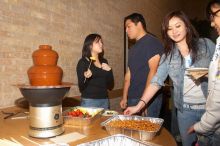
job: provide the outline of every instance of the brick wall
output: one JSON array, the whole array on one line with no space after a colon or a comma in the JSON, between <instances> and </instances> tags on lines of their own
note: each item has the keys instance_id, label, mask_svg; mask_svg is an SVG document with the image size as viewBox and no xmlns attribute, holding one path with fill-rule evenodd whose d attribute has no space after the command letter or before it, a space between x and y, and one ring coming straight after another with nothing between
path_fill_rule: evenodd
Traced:
<instances>
[{"instance_id":1,"label":"brick wall","mask_svg":"<svg viewBox=\"0 0 220 146\"><path fill-rule=\"evenodd\" d=\"M81 56L81 50L84 39L89 33L100 33L103 37L105 48L105 56L113 68L115 80L115 89L120 89L123 85L123 48L124 50L123 42L124 38L123 33L123 18L133 12L140 12L145 16L149 30L160 37L160 26L163 16L169 11L180 7L180 2L175 0L160 0L155 1L145 0L139 0L137 1L131 0L52 0L1 0L0 3L0 72L0 107L13 105L16 99L18 99L22 96L17 87L13 86L14 84L23 83L28 83L28 80L26 72L32 65L32 60L31 55L33 51L37 49L40 44L50 44L59 54L58 65L62 67L64 74L63 81L77 83L75 67L78 60ZM79 95L77 87L72 87L69 96Z\"/></svg>"}]
</instances>

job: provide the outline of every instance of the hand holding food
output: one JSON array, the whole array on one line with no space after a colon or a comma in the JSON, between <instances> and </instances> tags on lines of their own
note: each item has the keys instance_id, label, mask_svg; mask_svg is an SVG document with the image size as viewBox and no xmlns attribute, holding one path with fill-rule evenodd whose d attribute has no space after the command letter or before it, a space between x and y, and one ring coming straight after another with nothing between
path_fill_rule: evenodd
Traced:
<instances>
[{"instance_id":1,"label":"hand holding food","mask_svg":"<svg viewBox=\"0 0 220 146\"><path fill-rule=\"evenodd\" d=\"M135 106L131 106L133 107L129 107L124 111L124 115L131 115L136 113L139 112L138 108Z\"/></svg>"},{"instance_id":2,"label":"hand holding food","mask_svg":"<svg viewBox=\"0 0 220 146\"><path fill-rule=\"evenodd\" d=\"M84 75L85 77L84 82L85 84L86 79L91 77L92 75L90 68L92 61L95 61L96 59L96 58L91 56L90 58L90 62L88 67L87 74L85 71ZM90 71L89 75L88 72L88 71ZM90 73L91 73L91 74L90 75Z\"/></svg>"},{"instance_id":3,"label":"hand holding food","mask_svg":"<svg viewBox=\"0 0 220 146\"><path fill-rule=\"evenodd\" d=\"M85 72L84 73L85 78L90 78L92 75L92 73L90 69L89 69Z\"/></svg>"}]
</instances>

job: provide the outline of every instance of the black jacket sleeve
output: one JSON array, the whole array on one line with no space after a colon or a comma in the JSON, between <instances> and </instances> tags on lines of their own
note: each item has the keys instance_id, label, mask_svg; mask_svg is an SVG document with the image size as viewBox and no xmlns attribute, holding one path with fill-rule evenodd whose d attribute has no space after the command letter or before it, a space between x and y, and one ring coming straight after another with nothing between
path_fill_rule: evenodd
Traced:
<instances>
[{"instance_id":1,"label":"black jacket sleeve","mask_svg":"<svg viewBox=\"0 0 220 146\"><path fill-rule=\"evenodd\" d=\"M80 92L81 92L86 88L88 81L87 83L87 79L84 83L85 78L84 73L87 69L88 67L86 60L85 61L82 57L82 59L80 59L77 65L77 70L76 68L77 72L78 84Z\"/></svg>"},{"instance_id":2,"label":"black jacket sleeve","mask_svg":"<svg viewBox=\"0 0 220 146\"><path fill-rule=\"evenodd\" d=\"M107 82L107 89L112 90L114 86L114 81L113 72L111 68L110 72L109 70L106 78ZM107 63L108 65L108 61L105 59L104 58L103 63Z\"/></svg>"},{"instance_id":3,"label":"black jacket sleeve","mask_svg":"<svg viewBox=\"0 0 220 146\"><path fill-rule=\"evenodd\" d=\"M107 79L107 88L110 90L112 90L114 86L114 80L113 73L112 69L108 72Z\"/></svg>"}]
</instances>

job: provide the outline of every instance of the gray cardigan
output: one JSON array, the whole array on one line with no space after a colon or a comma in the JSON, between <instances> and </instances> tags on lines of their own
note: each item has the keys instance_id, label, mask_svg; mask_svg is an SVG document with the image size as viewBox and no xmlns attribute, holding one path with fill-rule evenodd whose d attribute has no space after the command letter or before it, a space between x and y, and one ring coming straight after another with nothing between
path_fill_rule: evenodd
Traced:
<instances>
[{"instance_id":1,"label":"gray cardigan","mask_svg":"<svg viewBox=\"0 0 220 146\"><path fill-rule=\"evenodd\" d=\"M217 41L217 43L215 53L213 56L213 59L211 63L210 62L209 75L209 94L207 98L206 107L206 111L201 118L201 121L195 124L194 127L195 131L199 133L206 134L215 133L220 134L220 36Z\"/></svg>"}]
</instances>

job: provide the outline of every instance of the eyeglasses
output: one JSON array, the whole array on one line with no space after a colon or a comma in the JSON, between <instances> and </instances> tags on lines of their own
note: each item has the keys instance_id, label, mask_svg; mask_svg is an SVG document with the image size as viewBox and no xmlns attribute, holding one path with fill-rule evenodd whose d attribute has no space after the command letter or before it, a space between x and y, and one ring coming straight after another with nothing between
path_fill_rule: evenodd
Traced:
<instances>
[{"instance_id":1,"label":"eyeglasses","mask_svg":"<svg viewBox=\"0 0 220 146\"><path fill-rule=\"evenodd\" d=\"M220 9L214 12L210 12L210 16L209 17L210 21L213 21L214 17L216 17L218 12L220 12Z\"/></svg>"}]
</instances>

